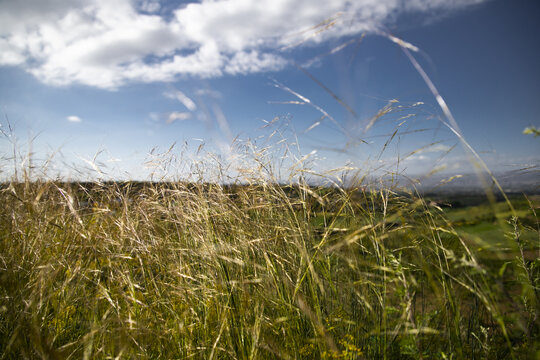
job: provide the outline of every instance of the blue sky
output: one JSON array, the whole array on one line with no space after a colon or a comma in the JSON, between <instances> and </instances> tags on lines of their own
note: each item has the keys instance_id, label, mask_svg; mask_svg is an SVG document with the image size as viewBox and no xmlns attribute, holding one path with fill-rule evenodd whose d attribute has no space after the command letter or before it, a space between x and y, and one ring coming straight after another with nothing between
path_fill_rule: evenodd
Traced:
<instances>
[{"instance_id":1,"label":"blue sky","mask_svg":"<svg viewBox=\"0 0 540 360\"><path fill-rule=\"evenodd\" d=\"M495 172L540 165L540 140L521 134L528 125L540 125L540 43L534 36L540 33L540 4L533 0L414 0L300 1L287 0L155 1L137 0L99 1L24 1L10 0L0 2L0 107L4 132L10 124L14 130L11 138L0 140L2 178L12 173L11 148L15 141L23 160L31 138L34 163L43 162L54 153L47 175L81 179L95 177L145 179L152 170L149 161L176 143L172 153L181 160L167 172L185 174L201 143L234 167L248 139L260 146L278 142L278 135L268 138L275 129L282 131L289 144L298 141L296 157L311 153L310 164L317 172L345 165L422 175L436 169L450 173L469 172L471 167L455 135L443 124L444 117L434 97L399 45L388 38L389 33L419 49L411 52L446 100L465 138ZM393 110L372 122L375 114L388 105ZM278 118L271 126L263 128L264 124ZM396 136L384 147L396 129Z\"/></svg>"}]
</instances>

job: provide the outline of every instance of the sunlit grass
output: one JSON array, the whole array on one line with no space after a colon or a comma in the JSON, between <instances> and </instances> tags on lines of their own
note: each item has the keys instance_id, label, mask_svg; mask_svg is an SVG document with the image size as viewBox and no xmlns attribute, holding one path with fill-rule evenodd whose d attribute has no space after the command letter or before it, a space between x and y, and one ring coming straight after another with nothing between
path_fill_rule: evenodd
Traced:
<instances>
[{"instance_id":1,"label":"sunlit grass","mask_svg":"<svg viewBox=\"0 0 540 360\"><path fill-rule=\"evenodd\" d=\"M376 186L362 181L341 186L310 186L301 180L282 186L267 180L274 174L260 168L227 184L216 182L112 183L69 183L54 181L14 181L4 184L0 193L0 347L3 358L262 358L307 359L320 358L367 359L378 358L533 358L537 357L539 259L533 255L539 250L534 206L515 206L519 215L503 235L513 245L499 258L496 246L481 248L460 229L467 210L445 211L410 190ZM507 219L507 205L497 205L492 221ZM473 213L480 217L489 213L488 208L477 208ZM257 157L253 163L265 163Z\"/></svg>"}]
</instances>

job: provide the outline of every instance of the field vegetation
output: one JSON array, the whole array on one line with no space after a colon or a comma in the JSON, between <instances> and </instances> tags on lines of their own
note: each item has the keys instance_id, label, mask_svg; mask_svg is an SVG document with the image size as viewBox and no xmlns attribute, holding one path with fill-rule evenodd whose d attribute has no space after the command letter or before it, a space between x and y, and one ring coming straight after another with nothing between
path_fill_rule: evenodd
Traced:
<instances>
[{"instance_id":1,"label":"field vegetation","mask_svg":"<svg viewBox=\"0 0 540 360\"><path fill-rule=\"evenodd\" d=\"M254 172L226 184L218 182L99 182L88 183L25 179L3 183L0 196L0 358L97 359L143 358L275 359L534 359L539 357L540 263L539 250L538 197L521 195L504 202L458 208L420 196L414 189L370 185L364 176L345 185L309 185L301 175L290 185L277 185L258 158L260 177Z\"/></svg>"}]
</instances>

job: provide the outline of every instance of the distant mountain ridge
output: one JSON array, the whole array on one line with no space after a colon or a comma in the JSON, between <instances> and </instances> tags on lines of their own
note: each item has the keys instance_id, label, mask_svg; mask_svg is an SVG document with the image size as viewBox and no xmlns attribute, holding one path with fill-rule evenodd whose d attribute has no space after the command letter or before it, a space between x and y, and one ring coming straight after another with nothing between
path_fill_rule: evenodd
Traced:
<instances>
[{"instance_id":1,"label":"distant mountain ridge","mask_svg":"<svg viewBox=\"0 0 540 360\"><path fill-rule=\"evenodd\" d=\"M483 182L477 174L470 173L465 174L445 175L435 175L428 177L418 177L419 182L416 186L419 191L426 193L477 193L485 190L486 185L494 189L497 188L492 180L487 174L483 174ZM540 194L540 168L527 169L529 170L503 172L495 173L494 176L504 191L508 193L521 193Z\"/></svg>"}]
</instances>

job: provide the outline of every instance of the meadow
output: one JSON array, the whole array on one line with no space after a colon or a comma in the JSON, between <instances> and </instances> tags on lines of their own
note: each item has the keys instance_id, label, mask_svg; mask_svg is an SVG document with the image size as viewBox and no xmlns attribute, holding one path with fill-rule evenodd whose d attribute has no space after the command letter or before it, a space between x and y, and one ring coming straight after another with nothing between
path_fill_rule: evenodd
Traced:
<instances>
[{"instance_id":1,"label":"meadow","mask_svg":"<svg viewBox=\"0 0 540 360\"><path fill-rule=\"evenodd\" d=\"M486 202L460 207L444 199L431 200L412 189L370 185L364 177L342 186L311 185L304 181L281 185L252 175L236 182L64 182L56 180L13 181L2 184L0 198L0 359L97 359L200 359L538 359L539 349L540 274L538 196L518 195L501 202Z\"/></svg>"}]
</instances>

